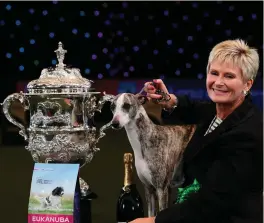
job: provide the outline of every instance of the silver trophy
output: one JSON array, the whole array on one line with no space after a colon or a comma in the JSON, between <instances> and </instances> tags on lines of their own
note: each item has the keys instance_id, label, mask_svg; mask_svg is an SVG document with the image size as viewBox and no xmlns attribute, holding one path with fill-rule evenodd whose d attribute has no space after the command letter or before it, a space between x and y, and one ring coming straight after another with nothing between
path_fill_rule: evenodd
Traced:
<instances>
[{"instance_id":1,"label":"silver trophy","mask_svg":"<svg viewBox=\"0 0 264 223\"><path fill-rule=\"evenodd\" d=\"M103 131L107 126L99 130L95 127L93 119L95 112L100 112L105 102L112 100L113 95L101 95L101 92L94 92L92 88L92 81L82 77L79 69L67 67L63 62L67 50L63 49L63 45L59 41L58 48L55 52L57 56L58 63L56 67L43 69L39 79L29 82L27 86L28 93L14 93L8 96L4 101L2 105L4 114L9 121L20 128L19 134L29 143L25 148L30 152L35 163L46 163L50 162L59 163L79 163L81 167L92 160L95 154L99 150L96 146L100 138L105 135ZM10 109L13 102L18 100L27 111L28 109L30 116L29 123L27 127L17 121L11 114ZM81 178L81 191L84 196L89 187Z\"/></svg>"}]
</instances>

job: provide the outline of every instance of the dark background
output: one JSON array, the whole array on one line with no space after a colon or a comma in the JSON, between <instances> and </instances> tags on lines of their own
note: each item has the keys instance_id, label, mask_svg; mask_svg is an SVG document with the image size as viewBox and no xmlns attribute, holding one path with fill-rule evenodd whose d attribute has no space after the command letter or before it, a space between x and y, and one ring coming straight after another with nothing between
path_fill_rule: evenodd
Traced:
<instances>
[{"instance_id":1,"label":"dark background","mask_svg":"<svg viewBox=\"0 0 264 223\"><path fill-rule=\"evenodd\" d=\"M102 81L110 80L104 85L114 92L127 91L119 85L111 85L112 81L120 83L161 78L173 87L179 89L184 82L183 89L193 89L203 85L205 81L205 72L209 53L214 45L224 40L240 38L246 40L250 46L258 49L261 63L256 83L254 96L259 107L262 108L263 92L263 2L232 2L228 1L202 2L100 2L0 2L0 33L1 89L0 100L2 101L10 94L18 91L17 83L39 78L42 69L52 66L56 63L55 51L60 40L68 52L64 63L80 69L83 76L96 82L98 87ZM23 223L27 221L27 208L33 164L30 154L23 148L25 144L18 134L18 129L8 123L2 114L1 119L1 147L0 152L1 204L1 222ZM94 223L109 222L115 222L115 206L119 191L123 183L123 153L127 151L132 152L124 130L118 131L109 130L106 135L99 143L100 150L92 162L81 170L81 176L91 185L92 190L98 194L98 199L93 201L93 219ZM99 125L106 122L111 116L109 109L106 105L102 115L96 118ZM20 117L24 116L20 107L14 107L15 112ZM142 186L135 173L136 183L143 197Z\"/></svg>"}]
</instances>

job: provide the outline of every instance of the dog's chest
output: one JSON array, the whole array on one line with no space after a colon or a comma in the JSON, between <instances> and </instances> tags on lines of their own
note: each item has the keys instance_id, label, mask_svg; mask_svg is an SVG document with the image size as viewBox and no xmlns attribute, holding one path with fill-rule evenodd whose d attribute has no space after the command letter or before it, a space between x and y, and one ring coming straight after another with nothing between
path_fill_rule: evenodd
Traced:
<instances>
[{"instance_id":1,"label":"dog's chest","mask_svg":"<svg viewBox=\"0 0 264 223\"><path fill-rule=\"evenodd\" d=\"M136 130L135 128L133 129L129 129L129 131L128 138L133 149L135 158L135 165L137 173L139 178L144 184L148 185L152 185L152 175L148 164L144 158L143 155L142 150L142 146L138 138L138 135Z\"/></svg>"},{"instance_id":2,"label":"dog's chest","mask_svg":"<svg viewBox=\"0 0 264 223\"><path fill-rule=\"evenodd\" d=\"M137 173L140 180L146 185L152 185L152 175L148 165L147 165L146 161L135 155L135 164Z\"/></svg>"}]
</instances>

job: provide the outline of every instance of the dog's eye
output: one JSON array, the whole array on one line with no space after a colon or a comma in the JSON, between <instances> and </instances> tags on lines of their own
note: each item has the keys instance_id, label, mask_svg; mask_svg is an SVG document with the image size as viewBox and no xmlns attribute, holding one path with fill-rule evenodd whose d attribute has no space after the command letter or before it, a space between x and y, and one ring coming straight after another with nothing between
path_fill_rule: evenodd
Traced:
<instances>
[{"instance_id":1,"label":"dog's eye","mask_svg":"<svg viewBox=\"0 0 264 223\"><path fill-rule=\"evenodd\" d=\"M114 103L113 102L110 106L110 108L113 112L115 108L116 107Z\"/></svg>"},{"instance_id":2,"label":"dog's eye","mask_svg":"<svg viewBox=\"0 0 264 223\"><path fill-rule=\"evenodd\" d=\"M130 104L126 103L123 104L123 109L125 110L129 110L130 108Z\"/></svg>"}]
</instances>

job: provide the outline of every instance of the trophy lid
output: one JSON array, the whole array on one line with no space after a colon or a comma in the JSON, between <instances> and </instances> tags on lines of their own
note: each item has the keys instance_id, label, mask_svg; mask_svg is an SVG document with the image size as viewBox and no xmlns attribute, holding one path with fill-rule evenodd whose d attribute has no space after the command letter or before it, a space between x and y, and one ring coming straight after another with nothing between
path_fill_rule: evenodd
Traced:
<instances>
[{"instance_id":1,"label":"trophy lid","mask_svg":"<svg viewBox=\"0 0 264 223\"><path fill-rule=\"evenodd\" d=\"M54 51L56 54L58 62L56 65L56 67L46 68L42 70L39 79L29 82L27 86L29 93L38 94L46 94L55 93L61 94L65 93L70 94L89 92L91 87L92 81L82 77L79 68L69 68L63 63L67 50L63 49L63 45L60 41L58 44L58 49Z\"/></svg>"}]
</instances>

